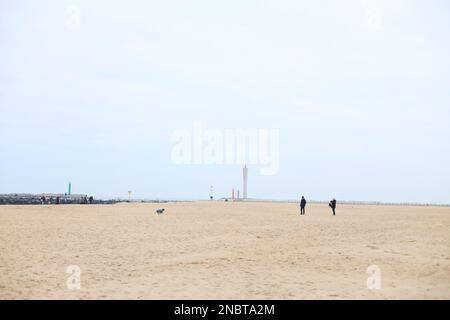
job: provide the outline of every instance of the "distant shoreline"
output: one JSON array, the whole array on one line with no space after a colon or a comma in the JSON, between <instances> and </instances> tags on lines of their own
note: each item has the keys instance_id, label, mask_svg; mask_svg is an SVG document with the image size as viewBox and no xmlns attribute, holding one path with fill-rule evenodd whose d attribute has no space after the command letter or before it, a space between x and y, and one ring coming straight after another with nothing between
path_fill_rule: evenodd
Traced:
<instances>
[{"instance_id":1,"label":"distant shoreline","mask_svg":"<svg viewBox=\"0 0 450 320\"><path fill-rule=\"evenodd\" d=\"M61 199L59 204L81 204L82 198L87 195L82 194L72 195L44 193L39 194L19 193L12 193L8 194L0 194L0 205L37 205L41 204L41 197L45 196L48 199L54 200L58 197ZM290 199L286 200L266 199L255 199L253 198L245 200L241 199L221 198L212 200L206 199L159 199L137 198L132 199L116 198L103 198L95 198L93 205L94 204L136 203L152 203L185 202L192 202L203 201L207 202L211 201L238 202L246 202L250 203L254 202L271 203L297 203L300 201ZM450 204L434 203L393 202L371 201L343 200L338 201L338 205L362 205L399 206L450 207ZM313 204L327 204L328 200L309 200L308 203Z\"/></svg>"}]
</instances>

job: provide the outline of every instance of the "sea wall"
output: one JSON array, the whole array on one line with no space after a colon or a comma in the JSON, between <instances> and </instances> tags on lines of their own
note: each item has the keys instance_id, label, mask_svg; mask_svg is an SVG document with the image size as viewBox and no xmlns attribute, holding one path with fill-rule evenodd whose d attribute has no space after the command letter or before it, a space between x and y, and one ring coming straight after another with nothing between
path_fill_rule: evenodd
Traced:
<instances>
[{"instance_id":1,"label":"sea wall","mask_svg":"<svg viewBox=\"0 0 450 320\"><path fill-rule=\"evenodd\" d=\"M78 195L50 194L0 194L0 205L29 205L52 204L84 204L88 203L89 196L85 195ZM106 204L115 203L118 201L112 200L99 200L93 199L92 204Z\"/></svg>"}]
</instances>

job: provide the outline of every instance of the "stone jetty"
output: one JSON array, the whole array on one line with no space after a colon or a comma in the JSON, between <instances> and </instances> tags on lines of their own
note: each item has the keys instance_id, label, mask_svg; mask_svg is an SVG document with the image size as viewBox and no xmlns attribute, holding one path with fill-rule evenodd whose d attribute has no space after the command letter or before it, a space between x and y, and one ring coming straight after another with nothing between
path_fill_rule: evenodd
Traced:
<instances>
[{"instance_id":1,"label":"stone jetty","mask_svg":"<svg viewBox=\"0 0 450 320\"><path fill-rule=\"evenodd\" d=\"M87 204L89 199L89 195L77 194L72 195L58 194L47 193L39 194L25 194L16 193L12 194L0 194L0 205L28 205L51 204ZM116 200L100 200L94 199L92 204L109 204L116 203Z\"/></svg>"}]
</instances>

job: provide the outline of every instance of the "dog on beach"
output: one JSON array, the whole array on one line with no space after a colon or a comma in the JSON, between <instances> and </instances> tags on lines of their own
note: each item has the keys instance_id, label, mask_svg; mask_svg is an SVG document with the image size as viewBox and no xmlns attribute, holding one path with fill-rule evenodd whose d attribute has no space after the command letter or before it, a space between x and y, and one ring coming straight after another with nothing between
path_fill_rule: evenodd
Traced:
<instances>
[{"instance_id":1,"label":"dog on beach","mask_svg":"<svg viewBox=\"0 0 450 320\"><path fill-rule=\"evenodd\" d=\"M160 208L162 209L157 209L156 212L158 215L163 214L165 210L164 208Z\"/></svg>"}]
</instances>

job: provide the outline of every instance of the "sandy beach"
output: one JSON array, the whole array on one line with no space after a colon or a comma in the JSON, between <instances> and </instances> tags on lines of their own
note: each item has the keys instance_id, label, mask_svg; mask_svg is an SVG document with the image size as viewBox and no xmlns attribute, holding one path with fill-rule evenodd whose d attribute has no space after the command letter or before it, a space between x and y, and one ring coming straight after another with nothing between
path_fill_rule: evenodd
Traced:
<instances>
[{"instance_id":1,"label":"sandy beach","mask_svg":"<svg viewBox=\"0 0 450 320\"><path fill-rule=\"evenodd\" d=\"M336 216L332 216L326 204L309 204L305 216L299 216L298 204L261 202L206 202L195 202L156 204L129 203L109 205L0 206L0 299L353 299L450 299L450 207L338 205ZM71 265L80 266L80 290L67 288L67 267ZM367 289L368 269L372 264L380 269L381 289ZM155 208L166 208L165 215L155 215Z\"/></svg>"}]
</instances>

